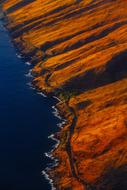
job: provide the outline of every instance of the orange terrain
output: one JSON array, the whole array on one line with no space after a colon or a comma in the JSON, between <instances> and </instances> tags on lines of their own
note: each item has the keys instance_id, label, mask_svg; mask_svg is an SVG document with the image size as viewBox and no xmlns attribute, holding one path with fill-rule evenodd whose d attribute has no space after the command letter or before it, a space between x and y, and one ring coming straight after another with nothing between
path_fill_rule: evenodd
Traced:
<instances>
[{"instance_id":1,"label":"orange terrain","mask_svg":"<svg viewBox=\"0 0 127 190\"><path fill-rule=\"evenodd\" d=\"M48 172L52 179L57 190L127 190L127 1L125 0L35 0L7 0L2 3L4 15L4 20L6 27L9 31L16 47L33 66L32 72L34 76L33 84L40 90L48 94L58 96L62 100L56 105L60 113L67 121L63 128L55 136L61 140L59 145L52 154L59 159L59 164Z\"/></svg>"}]
</instances>

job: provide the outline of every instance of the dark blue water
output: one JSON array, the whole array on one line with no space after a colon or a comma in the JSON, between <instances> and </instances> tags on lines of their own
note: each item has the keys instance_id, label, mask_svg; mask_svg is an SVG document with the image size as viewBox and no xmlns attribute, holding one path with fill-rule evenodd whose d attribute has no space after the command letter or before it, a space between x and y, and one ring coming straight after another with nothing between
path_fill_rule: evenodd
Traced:
<instances>
[{"instance_id":1,"label":"dark blue water","mask_svg":"<svg viewBox=\"0 0 127 190\"><path fill-rule=\"evenodd\" d=\"M47 137L52 133L53 133L57 130L55 126L58 121L53 115L51 107L54 103L53 100L46 99L39 95L26 84L31 80L24 75L29 71L29 66L25 65L21 60L16 57L16 52L11 43L7 32L3 30L0 25L0 190L47 190L51 189L48 183L41 174L41 172L45 167L49 160L44 156L44 152L46 152L50 150L54 142L49 141Z\"/></svg>"}]
</instances>

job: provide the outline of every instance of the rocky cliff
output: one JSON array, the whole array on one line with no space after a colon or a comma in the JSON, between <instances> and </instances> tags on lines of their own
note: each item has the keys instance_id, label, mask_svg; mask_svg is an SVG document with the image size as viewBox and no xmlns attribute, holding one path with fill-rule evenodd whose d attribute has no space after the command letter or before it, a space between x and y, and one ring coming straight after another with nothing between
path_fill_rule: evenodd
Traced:
<instances>
[{"instance_id":1,"label":"rocky cliff","mask_svg":"<svg viewBox=\"0 0 127 190\"><path fill-rule=\"evenodd\" d=\"M127 10L127 0L30 0L8 0L3 3L3 9L6 15L6 26L10 32L15 45L25 57L33 66L33 74L35 77L33 83L36 87L48 94L55 94L63 101L56 105L62 116L66 118L67 122L61 131L56 135L60 140L60 144L57 149L52 154L59 159L59 165L50 171L50 175L54 180L55 187L59 190L127 190Z\"/></svg>"}]
</instances>

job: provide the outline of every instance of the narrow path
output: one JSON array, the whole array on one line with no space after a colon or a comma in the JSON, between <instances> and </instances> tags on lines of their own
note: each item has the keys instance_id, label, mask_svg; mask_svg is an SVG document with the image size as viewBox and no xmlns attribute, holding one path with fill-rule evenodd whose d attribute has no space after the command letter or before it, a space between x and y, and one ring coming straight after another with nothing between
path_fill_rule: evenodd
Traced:
<instances>
[{"instance_id":1,"label":"narrow path","mask_svg":"<svg viewBox=\"0 0 127 190\"><path fill-rule=\"evenodd\" d=\"M74 167L76 167L74 163L73 153L71 145L71 139L74 132L75 127L77 122L77 117L74 109L67 104L68 107L70 112L71 113L73 118L72 117L72 122L70 126L70 131L68 131L68 140L66 146L66 151L67 151L70 164L72 175L74 177L84 186L84 189L91 190L90 184L84 179L84 180L80 178L78 173L75 171L79 171Z\"/></svg>"}]
</instances>

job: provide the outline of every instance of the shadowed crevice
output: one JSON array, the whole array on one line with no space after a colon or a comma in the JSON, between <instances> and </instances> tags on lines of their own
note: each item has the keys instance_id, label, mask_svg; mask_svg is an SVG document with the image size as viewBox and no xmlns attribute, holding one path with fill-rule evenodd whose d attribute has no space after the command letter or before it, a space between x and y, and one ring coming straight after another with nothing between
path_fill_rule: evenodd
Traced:
<instances>
[{"instance_id":1,"label":"shadowed crevice","mask_svg":"<svg viewBox=\"0 0 127 190\"><path fill-rule=\"evenodd\" d=\"M27 5L33 2L35 2L35 0L26 0L28 1L24 0L12 6L8 9L7 8L7 12L6 10L7 14L9 14L21 8L22 7Z\"/></svg>"},{"instance_id":2,"label":"shadowed crevice","mask_svg":"<svg viewBox=\"0 0 127 190\"><path fill-rule=\"evenodd\" d=\"M101 67L91 69L87 71L83 74L74 78L73 78L66 82L63 86L64 89L68 90L70 89L74 91L77 91L77 93L80 93L85 91L94 89L111 83L118 81L122 79L127 78L127 50L126 50L116 55L104 66L99 66Z\"/></svg>"},{"instance_id":3,"label":"shadowed crevice","mask_svg":"<svg viewBox=\"0 0 127 190\"><path fill-rule=\"evenodd\" d=\"M117 168L114 168L112 167L108 169L108 170L96 184L94 187L94 190L104 190L108 189L115 190L126 190L127 188L127 165L124 165ZM124 153L121 151L119 154L124 156Z\"/></svg>"}]
</instances>

